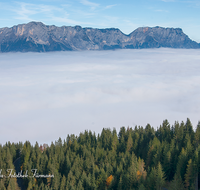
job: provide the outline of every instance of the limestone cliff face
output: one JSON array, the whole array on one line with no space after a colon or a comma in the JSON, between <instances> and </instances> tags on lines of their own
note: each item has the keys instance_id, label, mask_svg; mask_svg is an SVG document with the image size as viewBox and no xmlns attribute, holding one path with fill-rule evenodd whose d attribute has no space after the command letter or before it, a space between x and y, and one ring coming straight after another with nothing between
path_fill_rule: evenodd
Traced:
<instances>
[{"instance_id":1,"label":"limestone cliff face","mask_svg":"<svg viewBox=\"0 0 200 190\"><path fill-rule=\"evenodd\" d=\"M153 48L165 47L176 48L200 48L200 44L193 41L179 28L172 28L152 27L154 28L146 27L142 27L137 29L128 35L123 34L119 29L111 28L106 29L84 28L77 26L74 27L68 26L57 27L53 25L51 26L47 26L40 22L31 22L27 24L22 24L15 26L11 28L0 28L0 52L11 52L9 51L18 52L26 52L30 51L35 52L77 50L97 50L120 49L124 49Z\"/></svg>"},{"instance_id":2,"label":"limestone cliff face","mask_svg":"<svg viewBox=\"0 0 200 190\"><path fill-rule=\"evenodd\" d=\"M161 47L180 48L200 48L200 44L197 43L191 40L187 35L183 33L182 29L178 28L174 29L175 28L168 28L156 27L152 28L148 27L141 27L143 28L139 28L132 32L130 35L134 41L135 47L144 48L156 48Z\"/></svg>"}]
</instances>

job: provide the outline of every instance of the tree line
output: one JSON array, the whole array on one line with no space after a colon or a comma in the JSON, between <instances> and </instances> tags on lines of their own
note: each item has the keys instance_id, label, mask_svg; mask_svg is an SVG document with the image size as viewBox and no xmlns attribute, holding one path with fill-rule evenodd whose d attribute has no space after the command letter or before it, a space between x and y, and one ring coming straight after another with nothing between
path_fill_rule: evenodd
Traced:
<instances>
[{"instance_id":1,"label":"tree line","mask_svg":"<svg viewBox=\"0 0 200 190\"><path fill-rule=\"evenodd\" d=\"M188 118L186 122L176 122L171 126L166 119L156 130L148 123L146 127L138 126L131 128L120 127L119 133L114 129L103 129L101 134L96 135L95 133L86 130L78 136L68 134L65 140L59 139L43 150L41 150L37 142L34 146L29 142L12 144L9 142L4 145L0 145L0 169L5 173L7 168L14 168L13 162L19 157L21 158L21 169L24 174L27 170L29 176L33 175L32 169L37 169L37 174L52 175L55 177L31 177L27 177L23 178L23 182L27 190L43 190L47 189L58 190L112 190L161 190L166 187L169 190L200 190L200 156L198 156L200 152L200 121L194 131L192 124ZM0 189L18 189L16 178L0 178Z\"/></svg>"}]
</instances>

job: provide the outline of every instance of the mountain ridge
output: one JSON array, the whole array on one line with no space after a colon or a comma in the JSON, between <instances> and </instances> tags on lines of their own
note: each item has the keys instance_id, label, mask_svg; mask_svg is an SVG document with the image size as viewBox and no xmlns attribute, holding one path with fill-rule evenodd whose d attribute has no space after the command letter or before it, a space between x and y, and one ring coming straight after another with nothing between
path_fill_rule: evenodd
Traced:
<instances>
[{"instance_id":1,"label":"mountain ridge","mask_svg":"<svg viewBox=\"0 0 200 190\"><path fill-rule=\"evenodd\" d=\"M84 28L80 26L64 26L58 27L54 25L46 25L41 22L33 22L35 21L25 24L21 24L8 28L9 27L0 28L0 52L37 52L60 51L87 50L101 50L124 49L131 49L154 48L166 47L171 48L188 48L186 49L195 48L193 49L200 48L200 44L192 40L183 32L181 28L165 28L157 26L155 27L140 27L135 30L129 34L125 34L117 28L109 28L101 29L88 27Z\"/></svg>"}]
</instances>

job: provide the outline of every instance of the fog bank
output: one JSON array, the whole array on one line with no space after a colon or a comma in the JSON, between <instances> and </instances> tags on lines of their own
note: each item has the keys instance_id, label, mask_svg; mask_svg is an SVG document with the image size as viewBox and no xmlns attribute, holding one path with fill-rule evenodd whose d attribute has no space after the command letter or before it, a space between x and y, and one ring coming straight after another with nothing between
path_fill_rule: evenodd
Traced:
<instances>
[{"instance_id":1,"label":"fog bank","mask_svg":"<svg viewBox=\"0 0 200 190\"><path fill-rule=\"evenodd\" d=\"M109 51L91 51L69 52L33 53L10 53L0 54L0 124L1 134L0 143L4 145L6 141L16 142L28 140L32 143L49 143L56 140L60 137L63 139L69 134L73 133L77 135L85 130L90 130L100 133L103 128L116 128L118 131L121 126L130 127L134 127L138 125L145 127L148 122L156 129L167 118L171 125L176 121L185 121L189 117L195 129L200 117L200 50L172 49L162 49L123 50Z\"/></svg>"}]
</instances>

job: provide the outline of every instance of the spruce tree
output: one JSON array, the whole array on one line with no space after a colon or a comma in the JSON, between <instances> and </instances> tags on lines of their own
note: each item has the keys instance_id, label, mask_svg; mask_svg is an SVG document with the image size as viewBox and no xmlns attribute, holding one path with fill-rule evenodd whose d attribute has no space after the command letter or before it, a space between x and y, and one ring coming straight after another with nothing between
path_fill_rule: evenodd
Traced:
<instances>
[{"instance_id":1,"label":"spruce tree","mask_svg":"<svg viewBox=\"0 0 200 190\"><path fill-rule=\"evenodd\" d=\"M159 161L156 171L156 190L161 190L162 188L165 184L165 175L163 171L161 163Z\"/></svg>"},{"instance_id":2,"label":"spruce tree","mask_svg":"<svg viewBox=\"0 0 200 190\"><path fill-rule=\"evenodd\" d=\"M185 176L185 186L187 190L190 190L190 187L192 187L194 183L194 170L192 160L191 158L188 162L187 168Z\"/></svg>"},{"instance_id":3,"label":"spruce tree","mask_svg":"<svg viewBox=\"0 0 200 190\"><path fill-rule=\"evenodd\" d=\"M175 174L174 178L170 184L169 190L184 190L185 189L184 186L183 182L180 175L176 174Z\"/></svg>"}]
</instances>

